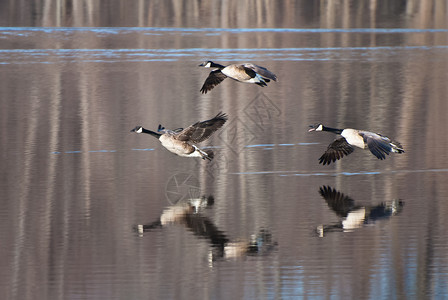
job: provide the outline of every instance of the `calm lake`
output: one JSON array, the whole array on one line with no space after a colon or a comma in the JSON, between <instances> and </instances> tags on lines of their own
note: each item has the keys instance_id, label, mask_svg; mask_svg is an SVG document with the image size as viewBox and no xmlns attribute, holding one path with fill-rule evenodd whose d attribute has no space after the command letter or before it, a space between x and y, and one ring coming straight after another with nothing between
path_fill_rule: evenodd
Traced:
<instances>
[{"instance_id":1,"label":"calm lake","mask_svg":"<svg viewBox=\"0 0 448 300\"><path fill-rule=\"evenodd\" d=\"M0 29L0 141L1 145L0 216L0 293L3 299L398 299L448 299L448 34L446 2L434 1L444 8L428 21L417 6L408 16L400 5L368 15L369 7L340 14L341 7L304 7L310 10L288 15L287 4L270 14L269 4L246 4L247 20L241 15L231 17L236 6L221 7L218 13L209 7L192 8L182 1L168 1L159 17L147 6L134 22L127 11L121 22L92 21L98 12L59 22L45 23L45 10L36 16L38 28L32 21L2 21ZM160 123L171 130L211 118L221 111L229 115L227 123L201 146L215 150L214 161L180 157L166 151L154 137L129 132L138 124L155 131ZM323 167L318 160L336 136L332 133L308 132L309 126L320 122L330 127L363 129L378 132L400 142L406 152L378 160L370 152L359 149L335 163ZM211 70L198 67L206 59L225 64L250 62L266 67L279 77L264 88L227 79L205 95L198 92Z\"/></svg>"}]
</instances>

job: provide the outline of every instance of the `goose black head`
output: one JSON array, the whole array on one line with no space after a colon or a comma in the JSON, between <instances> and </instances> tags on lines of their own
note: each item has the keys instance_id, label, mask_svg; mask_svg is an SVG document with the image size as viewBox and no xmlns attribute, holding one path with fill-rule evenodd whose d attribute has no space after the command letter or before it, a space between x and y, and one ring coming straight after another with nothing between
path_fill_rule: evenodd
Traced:
<instances>
[{"instance_id":1,"label":"goose black head","mask_svg":"<svg viewBox=\"0 0 448 300\"><path fill-rule=\"evenodd\" d=\"M211 61L206 61L201 64L199 66L207 68L210 68L215 64Z\"/></svg>"},{"instance_id":2,"label":"goose black head","mask_svg":"<svg viewBox=\"0 0 448 300\"><path fill-rule=\"evenodd\" d=\"M313 125L308 126L311 128L307 131L311 132L314 131L322 131L323 129L323 125L321 123L317 123Z\"/></svg>"},{"instance_id":3,"label":"goose black head","mask_svg":"<svg viewBox=\"0 0 448 300\"><path fill-rule=\"evenodd\" d=\"M131 132L140 133L144 132L143 131L143 127L141 126L136 126L135 128L131 130Z\"/></svg>"}]
</instances>

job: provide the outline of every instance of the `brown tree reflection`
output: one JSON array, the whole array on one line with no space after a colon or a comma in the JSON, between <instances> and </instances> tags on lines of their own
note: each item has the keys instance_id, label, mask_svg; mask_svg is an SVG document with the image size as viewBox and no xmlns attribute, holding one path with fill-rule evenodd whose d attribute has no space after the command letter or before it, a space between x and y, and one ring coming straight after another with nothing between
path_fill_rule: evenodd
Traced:
<instances>
[{"instance_id":1,"label":"brown tree reflection","mask_svg":"<svg viewBox=\"0 0 448 300\"><path fill-rule=\"evenodd\" d=\"M276 27L297 28L303 27L340 28L361 27L365 28L392 27L405 19L409 23L409 27L418 28L443 28L447 26L447 19L445 15L447 4L445 0L425 1L412 0L404 1L378 1L374 0L366 1L309 1L305 0L281 1L247 1L231 0L227 2L174 0L157 0L153 1L143 0L132 1L120 0L112 2L108 1L88 0L73 1L61 0L43 0L37 5L32 2L10 0L1 2L0 8L0 26L9 26L92 27L126 26L153 27L225 27L233 28L252 27L272 28Z\"/></svg>"}]
</instances>

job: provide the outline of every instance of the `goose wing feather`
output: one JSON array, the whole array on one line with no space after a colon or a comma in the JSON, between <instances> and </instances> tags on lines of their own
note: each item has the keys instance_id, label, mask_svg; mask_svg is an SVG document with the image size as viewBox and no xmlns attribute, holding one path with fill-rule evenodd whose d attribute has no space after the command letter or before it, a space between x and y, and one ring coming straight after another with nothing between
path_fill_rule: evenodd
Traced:
<instances>
[{"instance_id":1,"label":"goose wing feather","mask_svg":"<svg viewBox=\"0 0 448 300\"><path fill-rule=\"evenodd\" d=\"M215 70L209 73L209 75L206 79L201 89L200 90L201 93L205 94L209 91L213 89L216 85L220 84L227 76L226 75L222 73L220 69L216 70Z\"/></svg>"},{"instance_id":2,"label":"goose wing feather","mask_svg":"<svg viewBox=\"0 0 448 300\"><path fill-rule=\"evenodd\" d=\"M199 143L207 139L216 131L224 125L228 118L225 113L220 112L213 118L209 120L198 122L188 127L181 132L175 138L182 141L189 141L193 143Z\"/></svg>"},{"instance_id":3,"label":"goose wing feather","mask_svg":"<svg viewBox=\"0 0 448 300\"><path fill-rule=\"evenodd\" d=\"M263 77L276 81L277 81L277 76L273 73L267 69L263 67L253 64L249 63L245 63L247 64L244 64L244 67L251 69Z\"/></svg>"},{"instance_id":4,"label":"goose wing feather","mask_svg":"<svg viewBox=\"0 0 448 300\"><path fill-rule=\"evenodd\" d=\"M171 131L167 129L160 124L159 125L157 131L158 132L162 134L164 134L169 132Z\"/></svg>"},{"instance_id":5,"label":"goose wing feather","mask_svg":"<svg viewBox=\"0 0 448 300\"><path fill-rule=\"evenodd\" d=\"M372 154L376 156L377 158L381 160L385 159L387 154L388 156L391 151L392 151L392 146L390 145L391 141L388 137L382 136L382 135L370 132L364 132L362 131L358 133L363 137L364 141L367 145Z\"/></svg>"},{"instance_id":6,"label":"goose wing feather","mask_svg":"<svg viewBox=\"0 0 448 300\"><path fill-rule=\"evenodd\" d=\"M185 128L176 128L178 129L174 129L173 132L178 133L182 132L184 129Z\"/></svg>"},{"instance_id":7,"label":"goose wing feather","mask_svg":"<svg viewBox=\"0 0 448 300\"><path fill-rule=\"evenodd\" d=\"M354 148L347 142L345 138L341 137L330 144L325 152L319 159L319 163L323 163L323 165L330 164L330 163L340 159L345 155L346 156L353 152Z\"/></svg>"},{"instance_id":8,"label":"goose wing feather","mask_svg":"<svg viewBox=\"0 0 448 300\"><path fill-rule=\"evenodd\" d=\"M183 131L183 128L178 128L173 130L167 129L160 124L159 125L157 131L158 133L171 135L175 135Z\"/></svg>"},{"instance_id":9,"label":"goose wing feather","mask_svg":"<svg viewBox=\"0 0 448 300\"><path fill-rule=\"evenodd\" d=\"M354 208L354 200L335 189L328 186L321 186L319 192L324 199L329 207L340 217L346 217L350 211Z\"/></svg>"}]
</instances>

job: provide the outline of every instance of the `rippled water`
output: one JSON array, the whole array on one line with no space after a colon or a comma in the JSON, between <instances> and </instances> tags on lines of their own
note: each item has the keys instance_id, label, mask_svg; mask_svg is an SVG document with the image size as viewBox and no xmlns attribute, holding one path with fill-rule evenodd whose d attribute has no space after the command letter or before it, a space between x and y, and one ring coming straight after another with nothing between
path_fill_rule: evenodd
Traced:
<instances>
[{"instance_id":1,"label":"rippled water","mask_svg":"<svg viewBox=\"0 0 448 300\"><path fill-rule=\"evenodd\" d=\"M0 28L0 68L2 168L0 222L1 251L0 288L6 299L130 299L293 298L297 297L336 298L443 298L448 296L447 223L445 216L448 209L447 162L447 95L448 31L443 29L275 29L125 28ZM217 157L211 162L177 157L162 148L156 139L128 132L138 124L154 130L160 124L173 129L211 118L221 110L230 115L227 124L203 145L214 149ZM318 165L318 159L335 137L329 133L308 133L308 125L318 122L335 127L352 127L380 132L401 142L407 153L378 160L367 151L358 150L331 166ZM198 92L209 71L196 66L207 58L219 62L253 62L267 67L280 77L265 88L225 80L204 96Z\"/></svg>"}]
</instances>

